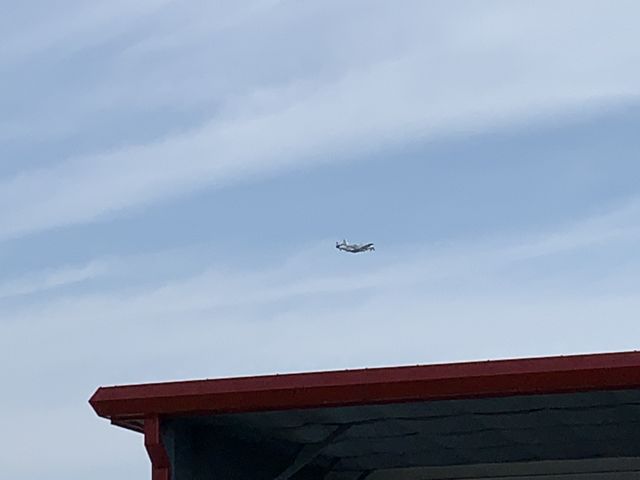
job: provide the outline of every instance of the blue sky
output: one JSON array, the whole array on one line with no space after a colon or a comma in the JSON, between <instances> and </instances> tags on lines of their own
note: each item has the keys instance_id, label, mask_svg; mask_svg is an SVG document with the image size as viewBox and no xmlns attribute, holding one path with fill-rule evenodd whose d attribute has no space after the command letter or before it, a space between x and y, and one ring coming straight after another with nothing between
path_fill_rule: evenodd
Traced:
<instances>
[{"instance_id":1,"label":"blue sky","mask_svg":"<svg viewBox=\"0 0 640 480\"><path fill-rule=\"evenodd\" d=\"M640 336L638 283L640 279L640 59L637 2L403 1L122 1L0 2L0 266L0 347L3 417L0 464L13 479L145 478L149 467L140 436L114 428L94 416L86 401L99 385L251 374L637 349ZM352 256L335 251L335 240L375 241L376 253Z\"/></svg>"}]
</instances>

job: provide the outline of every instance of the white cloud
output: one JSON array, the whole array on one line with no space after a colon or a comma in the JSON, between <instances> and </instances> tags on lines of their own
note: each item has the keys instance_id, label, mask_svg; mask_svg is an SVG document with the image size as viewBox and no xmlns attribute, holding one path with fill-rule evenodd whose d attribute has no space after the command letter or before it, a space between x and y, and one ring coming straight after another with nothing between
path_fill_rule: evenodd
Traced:
<instances>
[{"instance_id":1,"label":"white cloud","mask_svg":"<svg viewBox=\"0 0 640 480\"><path fill-rule=\"evenodd\" d=\"M577 16L574 2L553 11L562 20L549 21L543 6L520 8L499 2L464 15L443 14L440 6L432 11L446 18L445 28L423 34L424 26L412 19L418 14L430 19L429 9L398 10L392 20L409 31L392 52L370 57L366 64L360 64L355 56L349 57L358 67L341 66L334 74L314 82L306 78L304 71L291 70L290 78L274 85L245 83L245 89L222 99L223 107L215 118L200 128L149 143L71 159L56 159L55 165L38 170L26 170L16 177L0 180L0 204L12 206L0 212L0 238L15 237L50 228L85 222L199 188L223 186L238 180L324 162L345 161L381 147L460 133L510 127L521 122L580 112L618 101L632 101L640 92L640 62L636 62L635 30L629 28L635 4L620 4L618 11L596 3L582 3ZM221 58L221 64L208 64L196 89L177 82L174 93L161 96L180 106L181 98L207 90L207 83L235 61ZM344 51L356 54L372 33L370 24L363 26L362 38L351 37ZM176 72L158 70L154 63L153 76L173 80ZM336 53L327 57L327 68L338 62ZM136 87L133 97L146 94ZM214 88L218 95L231 92Z\"/></svg>"},{"instance_id":2,"label":"white cloud","mask_svg":"<svg viewBox=\"0 0 640 480\"><path fill-rule=\"evenodd\" d=\"M625 246L631 251L640 239L640 231L636 221L639 202L634 200L613 211L567 226L561 230L524 238L494 239L474 243L410 249L410 258L381 249L356 263L348 261L334 252L329 241L310 247L277 266L256 271L207 269L182 279L155 281L155 285L143 287L126 283L126 264L140 264L124 260L118 262L121 281L108 292L61 295L42 302L32 302L5 308L2 337L7 341L2 350L7 355L24 356L21 345L25 342L42 353L49 351L61 362L72 364L74 358L111 358L115 344L120 346L118 361L126 362L145 353L148 358L163 357L168 351L172 355L182 355L196 343L202 348L217 335L235 338L262 332L258 338L279 342L275 333L290 328L327 328L327 335L340 331L349 336L378 322L381 329L385 312L396 312L389 328L405 324L409 330L422 328L413 324L429 312L437 312L441 320L453 324L467 321L462 313L476 306L482 318L496 314L505 309L520 310L525 306L573 326L585 313L579 305L587 296L594 305L620 305L618 320L633 319L634 311L623 306L634 302L630 287L637 278L638 259L630 255L627 264L631 270L621 271L614 265L574 273L565 267L565 257L577 256L587 262L593 252ZM50 276L47 281L12 282L10 291L29 289L34 292L42 287L96 274L95 267L78 267ZM537 263L543 258L553 258L552 266L544 274L544 283L530 280L519 287L517 276L522 270L535 272ZM155 338L138 345L138 338L150 331L157 331ZM63 335L68 349L62 352L53 339ZM525 313L522 326L533 320L532 313ZM24 368L41 368L24 358ZM611 335L612 340L620 341L628 335ZM499 354L498 345L493 344L491 352ZM424 328L435 328L426 319ZM569 316L571 309L581 312ZM606 283L599 277L607 274Z\"/></svg>"},{"instance_id":3,"label":"white cloud","mask_svg":"<svg viewBox=\"0 0 640 480\"><path fill-rule=\"evenodd\" d=\"M80 283L97 277L107 272L107 266L104 262L95 261L83 266L66 267L37 272L33 272L19 278L16 278L0 283L0 300L12 297L27 295L45 292L56 288Z\"/></svg>"},{"instance_id":4,"label":"white cloud","mask_svg":"<svg viewBox=\"0 0 640 480\"><path fill-rule=\"evenodd\" d=\"M7 67L7 62L28 60L28 56L62 49L68 53L100 43L124 33L131 23L171 3L174 0L141 0L133 3L123 0L113 0L106 2L82 2L67 0L57 4L55 9L50 5L30 6L24 22L10 22L2 29L3 37L0 47L0 58L3 62L3 67Z\"/></svg>"}]
</instances>

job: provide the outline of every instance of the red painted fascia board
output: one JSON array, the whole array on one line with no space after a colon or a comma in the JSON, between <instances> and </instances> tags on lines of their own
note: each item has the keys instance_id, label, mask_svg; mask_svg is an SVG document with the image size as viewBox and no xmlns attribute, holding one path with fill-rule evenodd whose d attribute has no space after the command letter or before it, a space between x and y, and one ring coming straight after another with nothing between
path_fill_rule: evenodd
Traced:
<instances>
[{"instance_id":1,"label":"red painted fascia board","mask_svg":"<svg viewBox=\"0 0 640 480\"><path fill-rule=\"evenodd\" d=\"M627 352L475 362L291 374L106 387L100 387L89 401L98 415L111 419L143 418L149 415L164 415L198 413L227 413L321 407L331 407L416 401L535 394L569 393L583 391L640 388L640 352Z\"/></svg>"}]
</instances>

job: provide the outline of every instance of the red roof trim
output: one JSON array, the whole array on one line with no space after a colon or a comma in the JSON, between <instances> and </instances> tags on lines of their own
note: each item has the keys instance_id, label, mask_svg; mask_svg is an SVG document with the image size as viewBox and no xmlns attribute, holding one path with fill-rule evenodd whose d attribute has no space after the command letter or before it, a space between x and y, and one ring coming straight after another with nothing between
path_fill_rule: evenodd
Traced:
<instances>
[{"instance_id":1,"label":"red roof trim","mask_svg":"<svg viewBox=\"0 0 640 480\"><path fill-rule=\"evenodd\" d=\"M640 352L614 353L462 363L351 370L147 384L99 388L91 398L90 403L98 415L113 419L143 418L149 415L164 415L196 413L224 413L388 403L445 399L453 399L516 395L566 393L597 390L640 388Z\"/></svg>"}]
</instances>

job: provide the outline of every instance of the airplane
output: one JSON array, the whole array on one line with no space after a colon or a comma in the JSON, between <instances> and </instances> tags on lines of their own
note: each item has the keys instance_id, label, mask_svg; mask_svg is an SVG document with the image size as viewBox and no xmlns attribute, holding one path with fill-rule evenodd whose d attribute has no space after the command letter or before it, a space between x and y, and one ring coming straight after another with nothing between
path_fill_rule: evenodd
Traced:
<instances>
[{"instance_id":1,"label":"airplane","mask_svg":"<svg viewBox=\"0 0 640 480\"><path fill-rule=\"evenodd\" d=\"M360 244L351 244L347 243L347 242L344 238L342 242L336 242L336 248L343 251L351 253L359 253L369 251L375 251L374 243Z\"/></svg>"}]
</instances>

